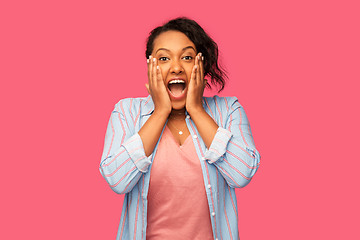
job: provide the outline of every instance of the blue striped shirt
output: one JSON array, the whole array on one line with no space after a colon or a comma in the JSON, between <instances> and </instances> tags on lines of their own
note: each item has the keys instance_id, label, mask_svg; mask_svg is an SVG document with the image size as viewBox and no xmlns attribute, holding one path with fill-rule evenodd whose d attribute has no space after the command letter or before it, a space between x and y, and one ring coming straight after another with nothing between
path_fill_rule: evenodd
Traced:
<instances>
[{"instance_id":1,"label":"blue striped shirt","mask_svg":"<svg viewBox=\"0 0 360 240\"><path fill-rule=\"evenodd\" d=\"M203 97L203 107L219 126L209 149L207 148L198 132L196 127L189 115L186 119L186 123L192 137L201 166L209 208L214 239L231 240L239 239L238 228L238 215L235 188L245 187L250 181L257 170L260 162L260 155L255 147L249 123L244 110L235 97ZM147 214L147 198L151 169L151 164L157 149L158 141L153 153L148 157L146 157L141 139L137 133L151 115L154 109L154 105L150 95L146 98L129 98L121 100L116 104L109 121L105 138L104 148L100 165L100 172L110 186L112 190L119 194L125 194L120 223L116 239L127 240L131 239L138 240L146 240Z\"/></svg>"}]
</instances>

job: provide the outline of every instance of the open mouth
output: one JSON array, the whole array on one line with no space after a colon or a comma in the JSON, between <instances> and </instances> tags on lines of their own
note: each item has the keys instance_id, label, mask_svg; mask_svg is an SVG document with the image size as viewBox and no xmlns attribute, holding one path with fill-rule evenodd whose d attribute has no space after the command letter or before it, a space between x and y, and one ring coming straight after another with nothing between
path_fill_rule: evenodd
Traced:
<instances>
[{"instance_id":1,"label":"open mouth","mask_svg":"<svg viewBox=\"0 0 360 240\"><path fill-rule=\"evenodd\" d=\"M185 81L180 79L175 79L177 80L173 80L169 81L168 86L169 91L171 92L173 96L178 97L183 94L186 86L185 83Z\"/></svg>"}]
</instances>

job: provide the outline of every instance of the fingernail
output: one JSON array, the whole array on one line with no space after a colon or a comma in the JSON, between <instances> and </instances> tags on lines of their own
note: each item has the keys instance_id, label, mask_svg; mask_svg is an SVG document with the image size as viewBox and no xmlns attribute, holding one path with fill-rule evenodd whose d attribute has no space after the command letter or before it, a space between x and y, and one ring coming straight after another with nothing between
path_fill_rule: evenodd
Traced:
<instances>
[{"instance_id":1,"label":"fingernail","mask_svg":"<svg viewBox=\"0 0 360 240\"><path fill-rule=\"evenodd\" d=\"M149 63L149 59L147 59L147 63Z\"/></svg>"},{"instance_id":2,"label":"fingernail","mask_svg":"<svg viewBox=\"0 0 360 240\"><path fill-rule=\"evenodd\" d=\"M195 69L199 68L197 67L199 66L195 65Z\"/></svg>"},{"instance_id":3,"label":"fingernail","mask_svg":"<svg viewBox=\"0 0 360 240\"><path fill-rule=\"evenodd\" d=\"M202 56L202 60L204 60L204 56Z\"/></svg>"},{"instance_id":4,"label":"fingernail","mask_svg":"<svg viewBox=\"0 0 360 240\"><path fill-rule=\"evenodd\" d=\"M156 58L153 58L153 62L157 61L156 60Z\"/></svg>"},{"instance_id":5,"label":"fingernail","mask_svg":"<svg viewBox=\"0 0 360 240\"><path fill-rule=\"evenodd\" d=\"M160 67L158 66L155 68L160 69Z\"/></svg>"},{"instance_id":6,"label":"fingernail","mask_svg":"<svg viewBox=\"0 0 360 240\"><path fill-rule=\"evenodd\" d=\"M200 51L199 56L202 56L202 53Z\"/></svg>"}]
</instances>

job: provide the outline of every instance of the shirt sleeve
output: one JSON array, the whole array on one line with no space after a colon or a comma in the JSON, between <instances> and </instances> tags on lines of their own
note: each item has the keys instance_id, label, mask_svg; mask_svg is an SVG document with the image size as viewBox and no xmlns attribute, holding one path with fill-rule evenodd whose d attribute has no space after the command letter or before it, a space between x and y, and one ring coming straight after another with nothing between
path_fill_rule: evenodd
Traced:
<instances>
[{"instance_id":1,"label":"shirt sleeve","mask_svg":"<svg viewBox=\"0 0 360 240\"><path fill-rule=\"evenodd\" d=\"M231 187L244 187L249 183L259 167L260 161L260 155L255 147L251 131L249 122L243 107L241 106L236 98L231 98L229 102L229 109L225 123L225 128L219 127L212 142L210 147L205 152L204 156L209 164L214 164L218 169L229 185Z\"/></svg>"},{"instance_id":2,"label":"shirt sleeve","mask_svg":"<svg viewBox=\"0 0 360 240\"><path fill-rule=\"evenodd\" d=\"M151 163L151 156L146 157L141 139L138 133L135 133L135 124L132 120L131 113L130 114L131 108L129 102L124 99L115 105L115 107L111 114L106 133L104 147L99 169L102 175L108 183L113 191L120 194L129 192L136 185L142 174L148 171L148 167Z\"/></svg>"},{"instance_id":3,"label":"shirt sleeve","mask_svg":"<svg viewBox=\"0 0 360 240\"><path fill-rule=\"evenodd\" d=\"M204 155L206 160L207 159L209 163L213 163L215 162L221 157L225 154L227 148L227 144L231 138L232 136L231 132L219 126L209 149L206 150Z\"/></svg>"}]
</instances>

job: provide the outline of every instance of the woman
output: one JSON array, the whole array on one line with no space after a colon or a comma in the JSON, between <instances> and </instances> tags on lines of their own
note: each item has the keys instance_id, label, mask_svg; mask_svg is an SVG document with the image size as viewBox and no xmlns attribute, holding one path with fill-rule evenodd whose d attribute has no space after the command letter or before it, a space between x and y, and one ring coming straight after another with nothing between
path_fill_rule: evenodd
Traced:
<instances>
[{"instance_id":1,"label":"woman","mask_svg":"<svg viewBox=\"0 0 360 240\"><path fill-rule=\"evenodd\" d=\"M104 149L100 166L100 172L114 191L125 195L117 239L225 239L239 239L238 230L236 198L234 188L247 186L259 166L260 156L255 147L247 117L244 110L235 97L203 97L204 88L210 85L204 77L209 77L212 84L220 86L220 91L225 87L224 73L218 65L218 50L216 44L195 21L185 18L177 18L153 30L148 38L146 53L148 69L148 81L146 87L150 95L146 98L137 98L123 99L116 104L110 118L106 134Z\"/></svg>"}]
</instances>

